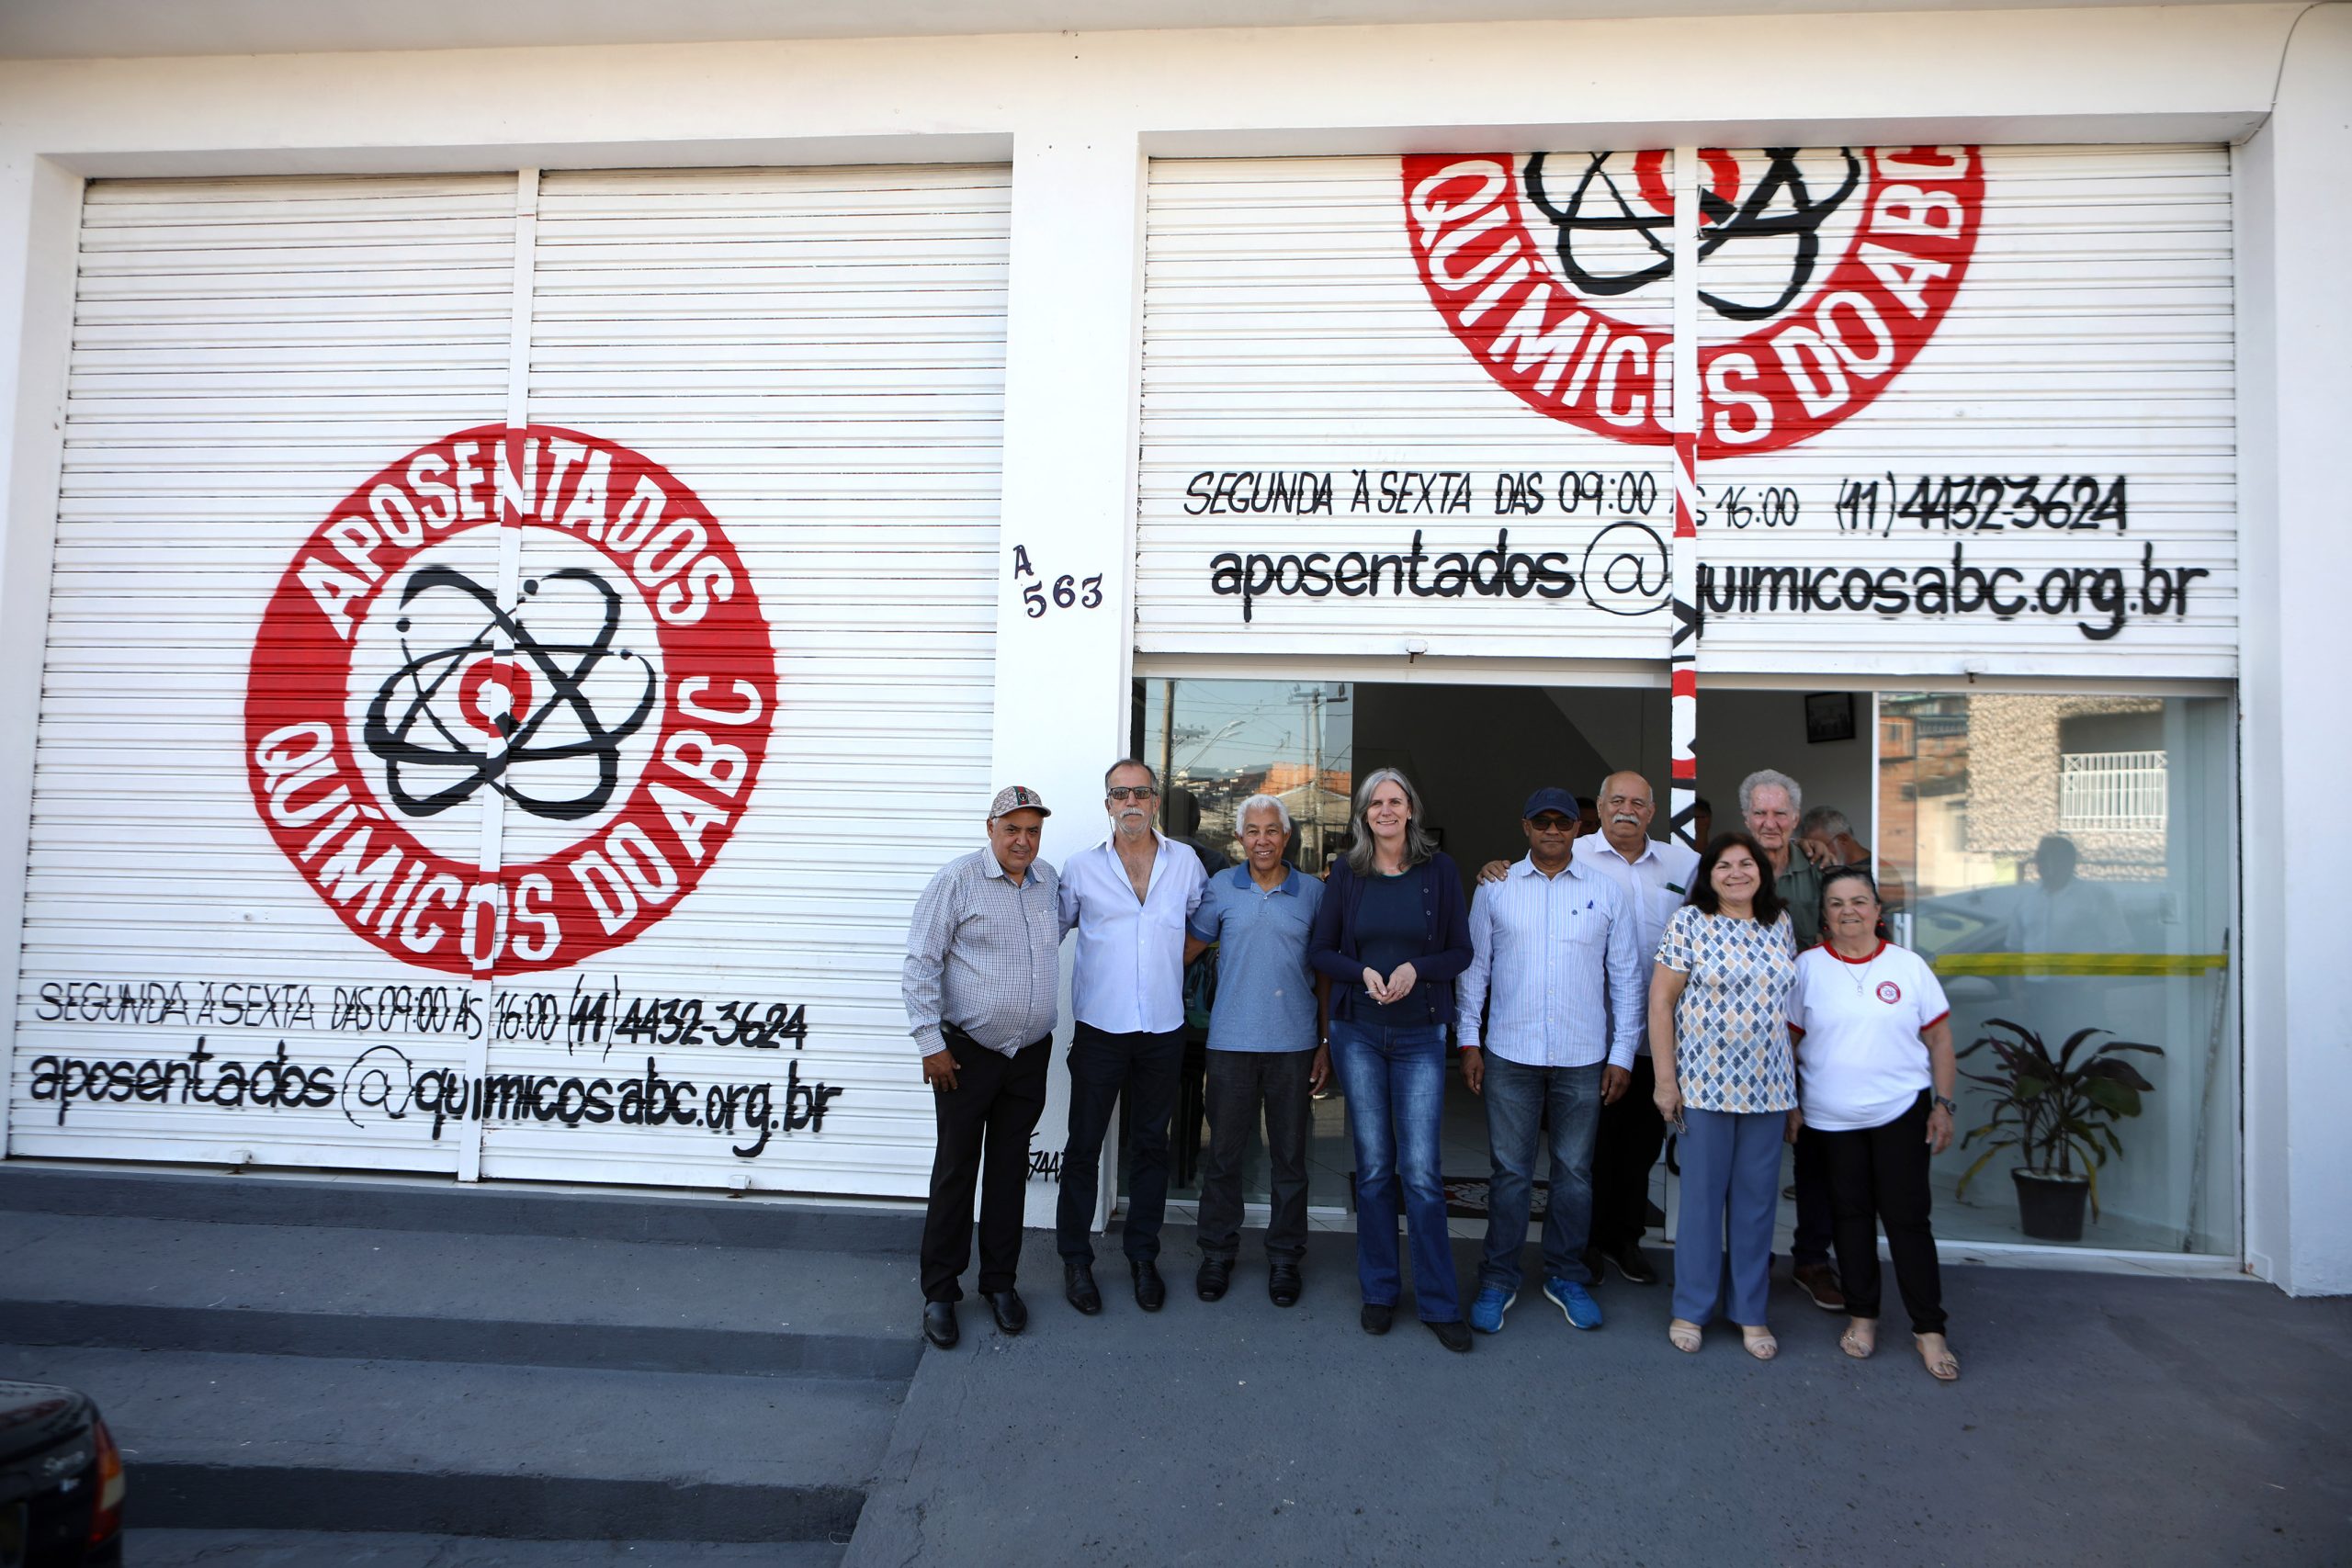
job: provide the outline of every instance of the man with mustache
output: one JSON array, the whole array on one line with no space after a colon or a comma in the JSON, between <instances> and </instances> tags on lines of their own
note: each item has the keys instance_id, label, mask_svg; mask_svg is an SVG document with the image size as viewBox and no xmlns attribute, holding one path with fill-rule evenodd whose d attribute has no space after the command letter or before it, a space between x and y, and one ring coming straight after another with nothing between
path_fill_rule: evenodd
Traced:
<instances>
[{"instance_id":1,"label":"man with mustache","mask_svg":"<svg viewBox=\"0 0 2352 1568\"><path fill-rule=\"evenodd\" d=\"M1634 1014L1641 1037L1626 1089L1605 1100L1600 1114L1592 1168L1592 1215L1588 1265L1598 1280L1603 1260L1631 1283L1647 1285L1658 1278L1639 1247L1647 1220L1649 1172L1664 1145L1665 1124L1653 1100L1655 1082L1646 1026L1646 986L1636 995L1610 997L1611 1011L1625 1007ZM1616 882L1634 919L1645 983L1668 919L1686 899L1699 854L1683 844L1647 837L1656 810L1653 788L1640 773L1621 770L1603 780L1598 797L1601 831L1575 840L1574 860Z\"/></svg>"},{"instance_id":2,"label":"man with mustache","mask_svg":"<svg viewBox=\"0 0 2352 1568\"><path fill-rule=\"evenodd\" d=\"M1091 1220L1099 1187L1101 1153L1115 1106L1125 1094L1133 1142L1124 1242L1138 1306L1157 1312L1165 1301L1165 1285L1156 1267L1169 1177L1170 1131L1182 1062L1185 1017L1182 981L1188 922L1205 897L1205 874L1192 847L1165 837L1153 825L1160 782L1146 763L1124 758L1106 773L1106 810L1113 829L1108 840L1067 860L1059 885L1060 929L1079 931L1072 983L1075 1030L1069 1055L1071 1095L1057 1212L1057 1248L1065 1263L1066 1298L1082 1314L1100 1313L1102 1300L1092 1275Z\"/></svg>"}]
</instances>

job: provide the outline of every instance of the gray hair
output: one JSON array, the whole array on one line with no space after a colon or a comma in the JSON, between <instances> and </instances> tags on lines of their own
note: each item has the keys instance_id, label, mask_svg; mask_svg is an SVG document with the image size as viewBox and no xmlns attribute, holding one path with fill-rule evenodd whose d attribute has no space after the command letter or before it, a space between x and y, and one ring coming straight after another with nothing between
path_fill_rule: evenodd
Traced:
<instances>
[{"instance_id":1,"label":"gray hair","mask_svg":"<svg viewBox=\"0 0 2352 1568\"><path fill-rule=\"evenodd\" d=\"M1836 807L1817 807L1803 814L1799 828L1799 837L1812 837L1818 831L1832 836L1853 836L1852 825L1847 816Z\"/></svg>"},{"instance_id":2,"label":"gray hair","mask_svg":"<svg viewBox=\"0 0 2352 1568\"><path fill-rule=\"evenodd\" d=\"M1760 788L1778 787L1786 793L1792 814L1801 814L1803 810L1803 788L1794 779L1776 770L1767 768L1753 773L1742 781L1738 790L1738 799L1743 818L1751 811L1754 793Z\"/></svg>"},{"instance_id":3,"label":"gray hair","mask_svg":"<svg viewBox=\"0 0 2352 1568\"><path fill-rule=\"evenodd\" d=\"M1609 787L1611 781L1619 776L1632 777L1641 783L1645 791L1649 794L1655 806L1655 789L1644 773L1634 769L1614 769L1603 777L1593 797L1596 801L1605 800L1610 792Z\"/></svg>"},{"instance_id":4,"label":"gray hair","mask_svg":"<svg viewBox=\"0 0 2352 1568\"><path fill-rule=\"evenodd\" d=\"M1146 773L1155 792L1159 788L1159 781L1156 772L1150 765L1137 758L1125 757L1116 761L1106 770L1103 782L1106 792L1111 785L1111 778L1122 768L1138 768Z\"/></svg>"},{"instance_id":5,"label":"gray hair","mask_svg":"<svg viewBox=\"0 0 2352 1568\"><path fill-rule=\"evenodd\" d=\"M1408 813L1404 849L1404 868L1408 869L1430 860L1435 848L1419 825L1423 810L1421 797L1409 781L1396 768L1380 768L1367 776L1356 790L1351 806L1351 827L1352 840L1346 858L1351 870L1360 876L1374 874L1375 842L1365 818L1373 795L1384 784L1395 783L1405 795Z\"/></svg>"},{"instance_id":6,"label":"gray hair","mask_svg":"<svg viewBox=\"0 0 2352 1568\"><path fill-rule=\"evenodd\" d=\"M1251 813L1271 808L1277 816L1283 832L1288 833L1293 828L1292 818L1284 803L1273 795L1260 793L1244 801L1236 814L1235 820L1237 837Z\"/></svg>"}]
</instances>

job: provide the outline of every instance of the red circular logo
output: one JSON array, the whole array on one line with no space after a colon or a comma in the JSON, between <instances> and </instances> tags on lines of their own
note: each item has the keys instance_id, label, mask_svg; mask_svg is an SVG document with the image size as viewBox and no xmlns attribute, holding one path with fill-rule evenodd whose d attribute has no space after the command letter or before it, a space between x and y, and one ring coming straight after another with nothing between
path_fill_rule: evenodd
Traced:
<instances>
[{"instance_id":1,"label":"red circular logo","mask_svg":"<svg viewBox=\"0 0 2352 1568\"><path fill-rule=\"evenodd\" d=\"M1875 988L1875 994L1884 1003L1891 1006L1898 1002L1902 997L1901 987L1895 983L1891 981L1881 981Z\"/></svg>"},{"instance_id":2,"label":"red circular logo","mask_svg":"<svg viewBox=\"0 0 2352 1568\"><path fill-rule=\"evenodd\" d=\"M614 443L552 425L463 430L402 457L355 490L298 550L264 615L253 652L245 710L248 777L257 810L282 852L353 932L401 961L471 976L559 969L633 941L688 896L732 834L752 795L772 729L777 673L769 632L741 556L695 494L651 459ZM485 810L497 801L496 866L486 869Z\"/></svg>"},{"instance_id":3,"label":"red circular logo","mask_svg":"<svg viewBox=\"0 0 2352 1568\"><path fill-rule=\"evenodd\" d=\"M1703 443L1715 450L1770 451L1804 441L1868 408L1931 338L1956 296L1981 230L1984 176L1975 147L1702 152L1699 235ZM1449 326L1500 385L1545 415L1632 445L1670 443L1672 200L1662 152L1632 154L1417 155L1402 159L1406 226L1422 282Z\"/></svg>"}]
</instances>

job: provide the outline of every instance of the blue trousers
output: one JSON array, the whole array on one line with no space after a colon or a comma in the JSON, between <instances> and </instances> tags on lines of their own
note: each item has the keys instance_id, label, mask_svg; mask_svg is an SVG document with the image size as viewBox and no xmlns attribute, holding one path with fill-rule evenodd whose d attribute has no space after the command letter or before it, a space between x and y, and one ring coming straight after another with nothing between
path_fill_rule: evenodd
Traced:
<instances>
[{"instance_id":1,"label":"blue trousers","mask_svg":"<svg viewBox=\"0 0 2352 1568\"><path fill-rule=\"evenodd\" d=\"M1486 1106L1492 1165L1488 1191L1488 1224L1478 1283L1510 1293L1517 1292L1522 1278L1521 1256L1532 1207L1532 1182L1542 1119L1549 1108L1549 1194L1543 1235L1544 1273L1577 1283L1590 1283L1592 1277L1582 1258L1588 1246L1592 1210L1591 1167L1600 1104L1603 1063L1574 1067L1531 1066L1510 1061L1491 1050L1486 1052L1482 1097Z\"/></svg>"},{"instance_id":2,"label":"blue trousers","mask_svg":"<svg viewBox=\"0 0 2352 1568\"><path fill-rule=\"evenodd\" d=\"M1671 1309L1675 1317L1703 1325L1714 1316L1720 1300L1730 1321L1747 1326L1763 1326L1786 1116L1782 1111L1747 1114L1685 1109L1686 1132L1679 1139L1680 1190ZM1726 1249L1728 1253L1728 1300L1724 1299Z\"/></svg>"},{"instance_id":3,"label":"blue trousers","mask_svg":"<svg viewBox=\"0 0 2352 1568\"><path fill-rule=\"evenodd\" d=\"M1401 1202L1410 1243L1417 1311L1422 1322L1456 1322L1462 1317L1441 1177L1440 1143L1446 1051L1442 1026L1388 1027L1335 1019L1330 1023L1332 1055L1346 1098L1347 1118L1356 1162L1357 1232L1361 1298L1367 1303L1394 1305L1402 1294L1397 1225Z\"/></svg>"}]
</instances>

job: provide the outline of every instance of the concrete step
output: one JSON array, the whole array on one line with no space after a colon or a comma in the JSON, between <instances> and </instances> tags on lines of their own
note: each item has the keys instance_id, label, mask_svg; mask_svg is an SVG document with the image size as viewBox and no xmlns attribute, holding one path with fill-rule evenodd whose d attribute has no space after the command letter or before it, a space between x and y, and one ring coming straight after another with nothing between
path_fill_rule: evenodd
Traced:
<instances>
[{"instance_id":1,"label":"concrete step","mask_svg":"<svg viewBox=\"0 0 2352 1568\"><path fill-rule=\"evenodd\" d=\"M920 1295L914 1256L639 1243L562 1237L74 1216L0 1209L0 1339L18 1343L822 1377L907 1379L915 1367Z\"/></svg>"},{"instance_id":2,"label":"concrete step","mask_svg":"<svg viewBox=\"0 0 2352 1568\"><path fill-rule=\"evenodd\" d=\"M696 1191L623 1192L401 1177L346 1175L302 1178L202 1169L135 1170L6 1162L0 1165L0 1210L70 1215L515 1235L541 1235L639 1243L913 1256L923 1219L920 1203L886 1206L753 1194L735 1195Z\"/></svg>"},{"instance_id":3,"label":"concrete step","mask_svg":"<svg viewBox=\"0 0 2352 1568\"><path fill-rule=\"evenodd\" d=\"M847 1541L902 1396L897 1382L103 1348L0 1346L0 1377L67 1383L96 1397L124 1450L136 1525L157 1529L390 1532L571 1540Z\"/></svg>"},{"instance_id":4,"label":"concrete step","mask_svg":"<svg viewBox=\"0 0 2352 1568\"><path fill-rule=\"evenodd\" d=\"M372 1178L303 1179L0 1166L0 1376L69 1383L96 1396L126 1450L136 1562L450 1563L772 1562L800 1568L836 1562L854 1528L921 1349L914 1224L902 1213L705 1197L483 1189Z\"/></svg>"},{"instance_id":5,"label":"concrete step","mask_svg":"<svg viewBox=\"0 0 2352 1568\"><path fill-rule=\"evenodd\" d=\"M324 1563L347 1568L835 1568L845 1548L825 1541L737 1543L639 1540L520 1540L426 1534L225 1530L138 1530L130 1539L136 1568L318 1568Z\"/></svg>"}]
</instances>

